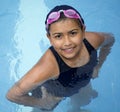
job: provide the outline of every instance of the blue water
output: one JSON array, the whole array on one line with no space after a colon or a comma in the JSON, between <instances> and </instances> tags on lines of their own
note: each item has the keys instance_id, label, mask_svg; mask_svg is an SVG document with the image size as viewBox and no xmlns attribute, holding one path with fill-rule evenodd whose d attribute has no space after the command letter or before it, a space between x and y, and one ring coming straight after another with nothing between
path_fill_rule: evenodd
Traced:
<instances>
[{"instance_id":1,"label":"blue water","mask_svg":"<svg viewBox=\"0 0 120 112\"><path fill-rule=\"evenodd\" d=\"M0 0L0 76L1 74L0 81L0 112L37 112L37 110L32 111L32 108L28 107L21 106L10 102L6 100L5 95L7 91L12 85L16 81L26 73L37 61L49 46L50 45L48 40L46 37L46 33L44 29L44 23L45 17L49 10L56 5L61 4L66 4L74 6L76 9L80 11L85 21L87 28L86 30L93 31L98 31L111 32L114 34L116 41L114 45L110 54L102 67L97 79L91 81L91 85L88 85L82 92L79 100L72 101L68 98L60 103L56 109L52 112L120 112L120 83L119 78L120 68L119 70L120 61L119 56L120 58L120 33L119 29L120 21L120 6L119 8L120 1L118 0L59 0L61 1L55 0Z\"/></svg>"}]
</instances>

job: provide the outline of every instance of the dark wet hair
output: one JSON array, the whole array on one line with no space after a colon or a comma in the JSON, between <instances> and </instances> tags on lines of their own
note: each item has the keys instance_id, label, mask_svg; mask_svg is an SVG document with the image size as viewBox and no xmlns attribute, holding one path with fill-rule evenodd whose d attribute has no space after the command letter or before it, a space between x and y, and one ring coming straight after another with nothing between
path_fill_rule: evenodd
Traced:
<instances>
[{"instance_id":1,"label":"dark wet hair","mask_svg":"<svg viewBox=\"0 0 120 112\"><path fill-rule=\"evenodd\" d=\"M61 5L57 6L52 9L51 10L47 15L46 17L45 24L46 26L48 17L52 12L56 12L62 10L72 9L79 14L79 15L81 19L81 21L78 19L75 20L79 20L78 23L79 24L81 28L83 28L84 22L84 21L80 13L74 8L70 6L66 5ZM68 17L65 17L62 13L60 17L58 20L60 19L64 19ZM49 28L50 24L46 30L48 32L49 32ZM81 24L81 22L82 22L82 23Z\"/></svg>"}]
</instances>

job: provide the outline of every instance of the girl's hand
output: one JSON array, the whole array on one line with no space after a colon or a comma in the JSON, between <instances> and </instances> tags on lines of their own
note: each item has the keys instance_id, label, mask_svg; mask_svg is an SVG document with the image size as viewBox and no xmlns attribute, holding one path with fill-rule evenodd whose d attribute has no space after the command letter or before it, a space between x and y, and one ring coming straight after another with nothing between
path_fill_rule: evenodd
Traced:
<instances>
[{"instance_id":1,"label":"girl's hand","mask_svg":"<svg viewBox=\"0 0 120 112\"><path fill-rule=\"evenodd\" d=\"M100 69L97 65L94 69L92 76L92 79L94 79L98 77L99 72L99 68Z\"/></svg>"},{"instance_id":2,"label":"girl's hand","mask_svg":"<svg viewBox=\"0 0 120 112\"><path fill-rule=\"evenodd\" d=\"M57 97L47 92L47 89L43 86L41 87L42 95L42 99L41 97L39 101L40 101L40 104L42 100L42 108L39 109L46 110L51 110L57 106L59 102L64 98L60 97ZM39 102L37 103L39 104Z\"/></svg>"}]
</instances>

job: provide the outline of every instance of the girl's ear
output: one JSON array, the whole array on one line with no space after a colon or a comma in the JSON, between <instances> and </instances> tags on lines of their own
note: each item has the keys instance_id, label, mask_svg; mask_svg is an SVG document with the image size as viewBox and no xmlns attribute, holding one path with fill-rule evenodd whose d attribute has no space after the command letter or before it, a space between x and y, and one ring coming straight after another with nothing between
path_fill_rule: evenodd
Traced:
<instances>
[{"instance_id":1,"label":"girl's ear","mask_svg":"<svg viewBox=\"0 0 120 112\"><path fill-rule=\"evenodd\" d=\"M83 26L82 31L85 32L86 28L86 26Z\"/></svg>"},{"instance_id":2,"label":"girl's ear","mask_svg":"<svg viewBox=\"0 0 120 112\"><path fill-rule=\"evenodd\" d=\"M50 38L50 34L46 33L46 35L48 38L49 39Z\"/></svg>"},{"instance_id":3,"label":"girl's ear","mask_svg":"<svg viewBox=\"0 0 120 112\"><path fill-rule=\"evenodd\" d=\"M47 36L49 40L51 45L52 45L52 42L51 37L49 33L47 33L46 36Z\"/></svg>"},{"instance_id":4,"label":"girl's ear","mask_svg":"<svg viewBox=\"0 0 120 112\"><path fill-rule=\"evenodd\" d=\"M85 31L86 27L84 26L83 26L82 31L83 33L83 37L85 37Z\"/></svg>"}]
</instances>

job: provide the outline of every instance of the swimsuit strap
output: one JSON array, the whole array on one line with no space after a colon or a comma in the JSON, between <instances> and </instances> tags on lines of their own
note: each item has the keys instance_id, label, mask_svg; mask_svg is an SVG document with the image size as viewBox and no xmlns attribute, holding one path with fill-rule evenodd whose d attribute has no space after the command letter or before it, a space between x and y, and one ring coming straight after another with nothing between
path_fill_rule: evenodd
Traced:
<instances>
[{"instance_id":1,"label":"swimsuit strap","mask_svg":"<svg viewBox=\"0 0 120 112\"><path fill-rule=\"evenodd\" d=\"M87 41L89 40L84 39L83 41L90 55L92 51L96 49Z\"/></svg>"}]
</instances>

